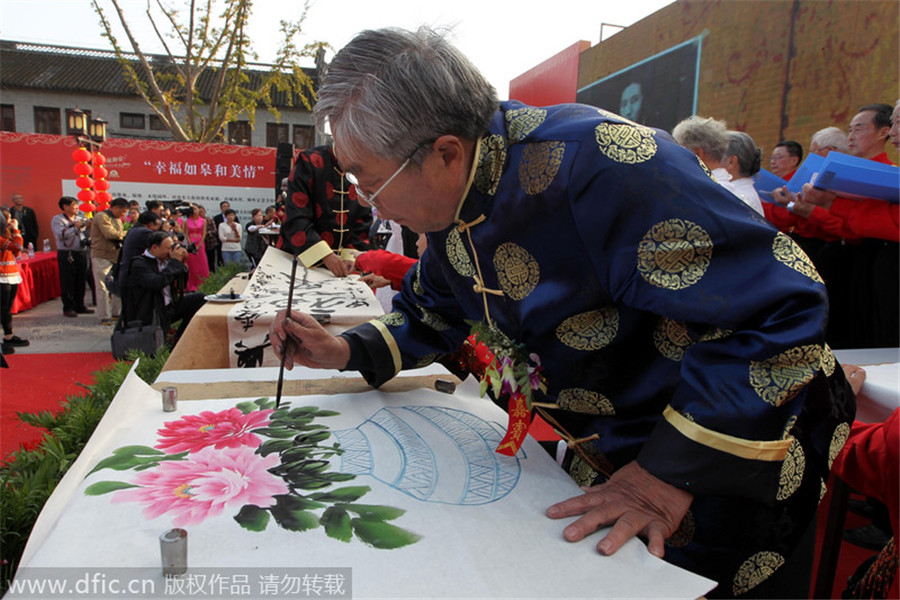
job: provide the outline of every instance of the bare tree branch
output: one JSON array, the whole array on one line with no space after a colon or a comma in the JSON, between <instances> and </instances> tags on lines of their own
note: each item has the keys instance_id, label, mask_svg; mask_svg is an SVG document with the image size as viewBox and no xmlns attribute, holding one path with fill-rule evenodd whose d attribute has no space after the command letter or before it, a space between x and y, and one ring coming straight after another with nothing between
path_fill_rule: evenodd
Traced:
<instances>
[{"instance_id":1,"label":"bare tree branch","mask_svg":"<svg viewBox=\"0 0 900 600\"><path fill-rule=\"evenodd\" d=\"M313 82L300 66L298 60L312 57L327 44L316 42L298 49L294 40L301 30L310 2L305 0L300 20L280 22L280 44L275 62L267 72L247 72L248 63L256 58L246 33L253 0L205 0L199 8L197 0L189 0L189 16L165 5L162 0L154 0L168 23L155 19L148 6L146 15L168 58L168 63L158 63L143 52L121 7L121 0L110 0L132 48L135 59L123 52L100 5L101 0L91 0L100 19L104 36L110 40L129 83L172 133L175 140L208 142L216 140L227 123L245 119L254 125L257 107L264 106L280 120L280 114L273 102L273 93L287 94L289 106L298 102L310 110L314 97ZM217 14L217 5L223 7Z\"/></svg>"}]
</instances>

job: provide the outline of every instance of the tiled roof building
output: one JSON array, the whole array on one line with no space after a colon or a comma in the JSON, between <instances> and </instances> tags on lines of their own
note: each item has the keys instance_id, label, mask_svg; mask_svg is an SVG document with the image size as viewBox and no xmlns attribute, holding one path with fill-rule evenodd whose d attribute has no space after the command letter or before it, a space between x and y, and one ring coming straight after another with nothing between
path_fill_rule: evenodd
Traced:
<instances>
[{"instance_id":1,"label":"tiled roof building","mask_svg":"<svg viewBox=\"0 0 900 600\"><path fill-rule=\"evenodd\" d=\"M0 40L0 130L36 133L66 134L66 112L77 108L96 118L106 119L109 137L172 139L171 135L146 103L130 85L114 52ZM253 146L276 146L280 142L290 142L299 147L306 147L314 144L314 119L299 97L275 90L271 96L272 105L281 113L279 120L263 106L257 108L253 130L246 119L227 124L226 131L228 141ZM198 80L196 88L202 101L209 99L217 72L209 68ZM267 65L251 64L246 72L252 83L260 81L269 69ZM156 55L151 57L157 65L168 63L168 57ZM305 69L306 73L316 82L316 69ZM134 56L136 71L141 75L141 68Z\"/></svg>"}]
</instances>

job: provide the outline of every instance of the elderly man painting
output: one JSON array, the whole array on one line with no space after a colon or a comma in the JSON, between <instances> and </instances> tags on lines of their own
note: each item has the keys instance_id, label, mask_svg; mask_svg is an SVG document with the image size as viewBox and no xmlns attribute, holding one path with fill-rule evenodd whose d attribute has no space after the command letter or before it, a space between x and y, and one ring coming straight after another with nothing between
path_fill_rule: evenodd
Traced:
<instances>
[{"instance_id":1,"label":"elderly man painting","mask_svg":"<svg viewBox=\"0 0 900 600\"><path fill-rule=\"evenodd\" d=\"M653 554L720 582L710 597L807 596L816 510L831 458L842 445L856 409L853 394L822 337L826 311L822 281L791 240L766 224L709 177L693 154L671 141L667 135L589 106L530 107L514 101L499 103L494 90L461 53L428 28L413 33L390 29L364 32L335 56L318 96L317 118L329 121L339 162L357 180L361 197L383 216L427 235L429 249L406 278L391 313L334 338L306 314L281 315L272 326L273 349L291 365L358 370L374 385L459 347L474 321L494 351L506 357L504 375L523 375L499 401L513 409L503 451L514 451L531 406L554 421L570 446L563 464L577 481L592 486L584 494L546 509L550 518L580 517L564 526L563 536L574 543L607 524L613 528L596 543L601 554L614 554L629 537L643 536Z\"/></svg>"}]
</instances>

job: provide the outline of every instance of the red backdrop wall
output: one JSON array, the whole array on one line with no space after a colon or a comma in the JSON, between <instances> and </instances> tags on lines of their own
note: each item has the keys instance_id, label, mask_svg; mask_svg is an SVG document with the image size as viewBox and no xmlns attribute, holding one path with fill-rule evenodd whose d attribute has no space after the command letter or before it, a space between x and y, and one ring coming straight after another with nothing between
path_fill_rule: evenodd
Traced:
<instances>
[{"instance_id":1,"label":"red backdrop wall","mask_svg":"<svg viewBox=\"0 0 900 600\"><path fill-rule=\"evenodd\" d=\"M143 207L147 199L182 200L202 204L213 214L217 214L219 201L228 200L239 214L249 214L250 208L274 203L275 149L239 146L122 139L109 139L99 149L106 157L112 196L138 200ZM58 201L62 195L76 195L73 152L77 147L73 138L65 136L0 132L0 204L10 205L13 193L23 193L26 205L36 209L40 238L53 240L50 219L59 212Z\"/></svg>"},{"instance_id":2,"label":"red backdrop wall","mask_svg":"<svg viewBox=\"0 0 900 600\"><path fill-rule=\"evenodd\" d=\"M558 104L575 102L576 98L577 83L580 52L590 48L590 41L579 41L521 75L510 81L509 98L534 106L548 106Z\"/></svg>"}]
</instances>

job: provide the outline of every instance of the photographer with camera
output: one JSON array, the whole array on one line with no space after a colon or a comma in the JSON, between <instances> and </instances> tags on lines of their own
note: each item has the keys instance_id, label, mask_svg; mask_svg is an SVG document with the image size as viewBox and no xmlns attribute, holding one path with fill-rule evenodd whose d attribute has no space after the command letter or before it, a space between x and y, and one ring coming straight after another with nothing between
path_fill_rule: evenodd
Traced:
<instances>
[{"instance_id":1,"label":"photographer with camera","mask_svg":"<svg viewBox=\"0 0 900 600\"><path fill-rule=\"evenodd\" d=\"M74 197L63 196L58 202L61 213L54 216L50 223L56 242L63 312L66 317L75 317L79 314L94 314L93 310L86 308L84 301L87 267L87 263L83 242L85 235L85 229L89 226L90 222L79 216L77 201Z\"/></svg>"},{"instance_id":2,"label":"photographer with camera","mask_svg":"<svg viewBox=\"0 0 900 600\"><path fill-rule=\"evenodd\" d=\"M97 288L97 304L101 319L101 324L106 325L114 324L119 315L121 302L119 298L109 292L105 282L107 274L114 263L118 261L119 251L126 233L121 220L129 208L129 202L124 198L114 198L107 209L96 213L91 226L91 262L94 281Z\"/></svg>"},{"instance_id":3,"label":"photographer with camera","mask_svg":"<svg viewBox=\"0 0 900 600\"><path fill-rule=\"evenodd\" d=\"M147 248L142 254L132 257L127 266L127 285L123 286L124 318L126 324L134 320L139 320L145 325L153 324L155 314L163 331L167 331L171 323L181 320L181 324L174 337L177 342L193 316L205 303L205 295L200 292L184 293L188 272L186 264L189 254L186 247L164 232L158 231L150 235Z\"/></svg>"}]
</instances>

